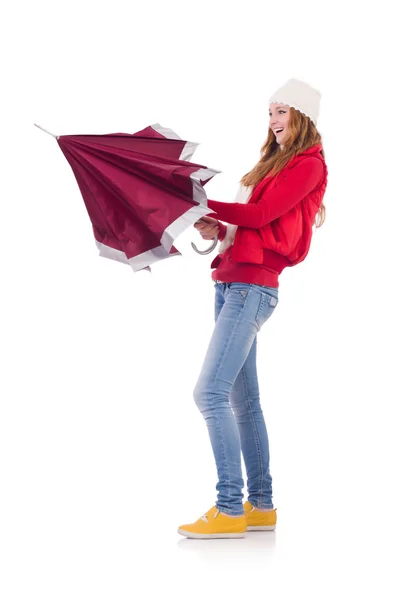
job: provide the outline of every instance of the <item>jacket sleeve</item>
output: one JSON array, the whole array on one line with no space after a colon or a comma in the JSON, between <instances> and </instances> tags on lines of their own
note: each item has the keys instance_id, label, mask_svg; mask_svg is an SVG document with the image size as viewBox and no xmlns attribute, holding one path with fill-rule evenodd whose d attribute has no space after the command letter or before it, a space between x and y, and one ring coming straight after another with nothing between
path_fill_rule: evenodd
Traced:
<instances>
[{"instance_id":1,"label":"jacket sleeve","mask_svg":"<svg viewBox=\"0 0 397 600\"><path fill-rule=\"evenodd\" d=\"M213 217L224 220L228 223L249 228L258 229L276 219L291 209L311 192L320 181L323 175L323 166L321 161L313 156L301 161L295 166L280 173L278 179L276 187L268 192L264 191L256 203L249 204L220 202L208 199L208 207L216 213Z\"/></svg>"},{"instance_id":2,"label":"jacket sleeve","mask_svg":"<svg viewBox=\"0 0 397 600\"><path fill-rule=\"evenodd\" d=\"M227 229L226 225L219 221L218 220L219 228L218 240L222 242L226 234L226 229Z\"/></svg>"}]
</instances>

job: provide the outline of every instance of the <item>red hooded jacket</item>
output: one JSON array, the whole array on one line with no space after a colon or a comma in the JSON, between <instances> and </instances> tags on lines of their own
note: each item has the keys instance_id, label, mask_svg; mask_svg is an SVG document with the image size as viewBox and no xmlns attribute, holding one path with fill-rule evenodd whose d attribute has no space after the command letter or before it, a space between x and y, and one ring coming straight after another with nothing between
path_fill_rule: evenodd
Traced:
<instances>
[{"instance_id":1,"label":"red hooded jacket","mask_svg":"<svg viewBox=\"0 0 397 600\"><path fill-rule=\"evenodd\" d=\"M315 219L323 198L327 184L327 167L324 159L320 152L322 145L318 144L294 156L277 176L267 176L254 187L247 203L231 203L208 200L208 206L214 213L208 215L238 226L235 235L234 243L212 261L211 268L216 268L212 273L212 279L227 282L242 282L274 287L279 287L278 278L285 267L293 266L304 260L310 247ZM226 226L219 222L220 228L218 239L222 241L226 233Z\"/></svg>"}]
</instances>

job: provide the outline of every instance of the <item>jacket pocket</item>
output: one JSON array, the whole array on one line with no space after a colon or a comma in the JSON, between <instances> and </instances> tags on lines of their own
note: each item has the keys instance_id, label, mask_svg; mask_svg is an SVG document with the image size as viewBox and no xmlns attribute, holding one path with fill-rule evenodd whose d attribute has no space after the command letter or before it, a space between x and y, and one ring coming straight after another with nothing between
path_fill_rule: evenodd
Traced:
<instances>
[{"instance_id":1,"label":"jacket pocket","mask_svg":"<svg viewBox=\"0 0 397 600\"><path fill-rule=\"evenodd\" d=\"M217 268L221 261L221 258L219 254L218 254L211 263L210 268Z\"/></svg>"}]
</instances>

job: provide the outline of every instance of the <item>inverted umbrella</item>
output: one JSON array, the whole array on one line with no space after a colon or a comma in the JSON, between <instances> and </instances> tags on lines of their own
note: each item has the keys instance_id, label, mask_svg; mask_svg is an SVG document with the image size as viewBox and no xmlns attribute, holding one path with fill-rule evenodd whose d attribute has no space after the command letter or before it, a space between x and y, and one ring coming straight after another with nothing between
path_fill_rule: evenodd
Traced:
<instances>
[{"instance_id":1,"label":"inverted umbrella","mask_svg":"<svg viewBox=\"0 0 397 600\"><path fill-rule=\"evenodd\" d=\"M55 137L75 176L91 221L94 237L100 255L130 265L134 271L145 270L151 271L150 265L162 259L181 254L173 244L178 236L203 216L212 212L207 205L207 198L203 187L215 174L222 172L189 161L199 143L182 140L173 130L165 128L157 123L133 134L117 133L98 135L55 135L35 124L39 128ZM215 248L217 241L216 237L208 250L200 251L191 243L196 252L207 254Z\"/></svg>"}]
</instances>

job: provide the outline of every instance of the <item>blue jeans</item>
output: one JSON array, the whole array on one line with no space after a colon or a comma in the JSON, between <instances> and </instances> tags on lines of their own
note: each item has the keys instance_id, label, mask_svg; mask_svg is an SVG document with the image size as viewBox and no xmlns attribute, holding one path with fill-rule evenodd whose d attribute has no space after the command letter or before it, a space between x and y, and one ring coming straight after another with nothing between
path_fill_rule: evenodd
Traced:
<instances>
[{"instance_id":1,"label":"blue jeans","mask_svg":"<svg viewBox=\"0 0 397 600\"><path fill-rule=\"evenodd\" d=\"M217 468L218 482L216 486L218 493L216 507L228 515L243 515L243 483L241 463L241 451L246 464L248 499L253 506L260 508L274 508L272 501L272 479L269 469L269 444L266 426L261 408L256 364L257 334L273 313L278 302L278 288L236 282L228 283L215 283L215 326L199 377L193 393L195 402L206 422Z\"/></svg>"}]
</instances>

